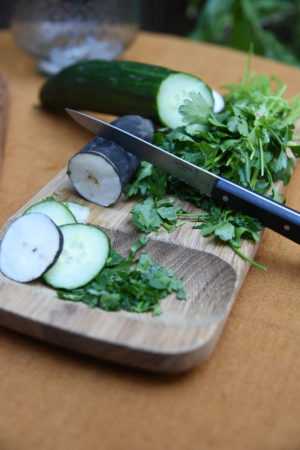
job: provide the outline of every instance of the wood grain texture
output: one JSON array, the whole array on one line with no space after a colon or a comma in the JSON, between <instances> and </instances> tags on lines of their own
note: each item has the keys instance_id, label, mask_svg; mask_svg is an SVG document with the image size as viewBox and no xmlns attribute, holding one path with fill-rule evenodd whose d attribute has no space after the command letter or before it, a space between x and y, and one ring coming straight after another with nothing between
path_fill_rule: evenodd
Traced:
<instances>
[{"instance_id":1,"label":"wood grain texture","mask_svg":"<svg viewBox=\"0 0 300 450\"><path fill-rule=\"evenodd\" d=\"M9 97L8 82L5 76L0 73L0 175L1 177L2 165L2 159L4 155L5 142L6 138L9 110Z\"/></svg>"}]
</instances>

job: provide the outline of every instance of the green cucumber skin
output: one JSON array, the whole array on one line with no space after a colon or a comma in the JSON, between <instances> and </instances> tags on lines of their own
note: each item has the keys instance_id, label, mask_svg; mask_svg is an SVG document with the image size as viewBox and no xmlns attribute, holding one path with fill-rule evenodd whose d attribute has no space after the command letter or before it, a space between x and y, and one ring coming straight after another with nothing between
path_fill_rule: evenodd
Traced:
<instances>
[{"instance_id":1,"label":"green cucumber skin","mask_svg":"<svg viewBox=\"0 0 300 450\"><path fill-rule=\"evenodd\" d=\"M78 63L68 67L49 79L42 87L40 94L41 103L43 107L51 109L63 109L67 107L77 109L83 109L111 114L119 116L129 114L137 114L159 122L159 117L156 102L157 94L162 81L175 71L163 67L127 61L111 61L95 60Z\"/></svg>"}]
</instances>

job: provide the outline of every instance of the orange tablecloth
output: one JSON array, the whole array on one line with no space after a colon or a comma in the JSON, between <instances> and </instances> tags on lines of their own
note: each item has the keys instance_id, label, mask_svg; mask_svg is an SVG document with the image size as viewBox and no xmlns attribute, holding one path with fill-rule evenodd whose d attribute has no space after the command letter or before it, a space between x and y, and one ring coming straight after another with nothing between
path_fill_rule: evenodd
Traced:
<instances>
[{"instance_id":1,"label":"orange tablecloth","mask_svg":"<svg viewBox=\"0 0 300 450\"><path fill-rule=\"evenodd\" d=\"M199 367L183 375L172 376L156 375L119 366L72 353L1 328L0 335L0 450L54 449L59 450L178 449L297 450L300 446L300 246L268 230L264 236L255 260L269 268L267 272L251 268L238 297L217 347L211 357ZM36 73L34 60L17 48L8 32L0 32L0 71L8 78L11 97L11 107L0 189L0 225L64 166L72 155L90 139L90 135L66 117L59 117L38 109L38 91L44 79ZM141 33L131 47L123 54L124 59L158 64L193 73L201 77L214 88L236 81L241 77L245 66L247 55L226 49L168 36ZM300 83L300 71L289 66L261 58L254 58L252 67L257 73L274 74L287 84L287 97L298 94ZM300 166L299 164L286 191L288 205L296 209L300 209Z\"/></svg>"}]
</instances>

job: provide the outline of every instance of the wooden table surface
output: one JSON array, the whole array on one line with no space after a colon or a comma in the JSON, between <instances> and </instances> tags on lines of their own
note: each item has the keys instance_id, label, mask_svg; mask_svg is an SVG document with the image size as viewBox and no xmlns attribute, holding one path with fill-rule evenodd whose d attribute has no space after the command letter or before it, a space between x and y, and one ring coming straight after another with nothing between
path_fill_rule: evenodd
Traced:
<instances>
[{"instance_id":1,"label":"wooden table surface","mask_svg":"<svg viewBox=\"0 0 300 450\"><path fill-rule=\"evenodd\" d=\"M268 268L267 273L251 267L213 355L198 368L184 374L170 376L148 373L97 360L46 344L0 327L0 450L33 450L38 449L73 450L166 449L275 450L297 450L300 446L300 246L270 231L266 230L255 260ZM75 125L66 117L59 117L38 109L38 91L44 79L36 73L34 61L17 47L8 32L0 32L0 71L9 81L11 103L0 189L0 225L65 166L71 156L90 139L90 134ZM227 49L170 36L141 33L130 48L122 55L123 59L159 64L198 75L214 88L236 81L242 76L248 55ZM277 62L255 57L251 66L255 73L274 74L287 84L287 97L297 95L300 84L300 71L294 68ZM286 191L288 205L296 209L300 208L300 168L299 164Z\"/></svg>"}]
</instances>

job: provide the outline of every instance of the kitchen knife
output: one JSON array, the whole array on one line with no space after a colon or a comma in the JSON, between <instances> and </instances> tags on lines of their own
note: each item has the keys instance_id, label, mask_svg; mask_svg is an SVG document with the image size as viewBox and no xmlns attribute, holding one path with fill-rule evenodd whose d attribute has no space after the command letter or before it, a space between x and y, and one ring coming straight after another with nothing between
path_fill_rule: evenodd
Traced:
<instances>
[{"instance_id":1,"label":"kitchen knife","mask_svg":"<svg viewBox=\"0 0 300 450\"><path fill-rule=\"evenodd\" d=\"M197 189L201 192L212 198L221 205L228 207L259 219L263 225L300 244L300 213L238 184L221 177L191 163L129 133L101 120L78 111L72 109L66 108L66 110L71 117L81 125L93 133L116 142L127 151L134 154L141 159L149 162Z\"/></svg>"}]
</instances>

